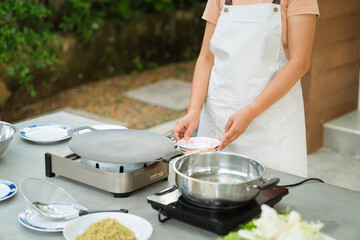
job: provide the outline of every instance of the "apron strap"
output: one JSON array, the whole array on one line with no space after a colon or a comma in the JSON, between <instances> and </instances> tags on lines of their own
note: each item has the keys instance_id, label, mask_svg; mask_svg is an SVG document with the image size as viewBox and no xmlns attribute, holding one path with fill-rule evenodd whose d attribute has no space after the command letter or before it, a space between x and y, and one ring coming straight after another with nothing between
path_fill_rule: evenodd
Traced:
<instances>
[{"instance_id":1,"label":"apron strap","mask_svg":"<svg viewBox=\"0 0 360 240\"><path fill-rule=\"evenodd\" d=\"M279 4L280 5L281 0L273 0L273 2L271 3L275 4Z\"/></svg>"}]
</instances>

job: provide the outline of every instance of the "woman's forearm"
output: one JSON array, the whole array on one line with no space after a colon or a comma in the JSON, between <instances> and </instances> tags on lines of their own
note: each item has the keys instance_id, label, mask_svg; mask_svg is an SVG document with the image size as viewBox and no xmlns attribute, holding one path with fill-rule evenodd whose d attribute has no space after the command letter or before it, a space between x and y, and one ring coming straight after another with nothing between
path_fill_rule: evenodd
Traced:
<instances>
[{"instance_id":1,"label":"woman's forearm","mask_svg":"<svg viewBox=\"0 0 360 240\"><path fill-rule=\"evenodd\" d=\"M306 63L302 62L303 61L290 60L276 75L268 85L261 93L252 103L249 107L252 111L254 118L258 116L273 104L285 95L296 83L309 69Z\"/></svg>"},{"instance_id":2,"label":"woman's forearm","mask_svg":"<svg viewBox=\"0 0 360 240\"><path fill-rule=\"evenodd\" d=\"M255 118L286 94L295 84L308 70L310 66L311 56L316 23L316 15L296 15L298 16L289 17L288 20L289 58L288 62L276 75L249 107L250 111Z\"/></svg>"},{"instance_id":3,"label":"woman's forearm","mask_svg":"<svg viewBox=\"0 0 360 240\"><path fill-rule=\"evenodd\" d=\"M210 40L214 32L216 25L207 21L206 25L202 46L199 56L197 60L194 72L192 87L190 100L188 109L188 113L193 112L200 114L203 104L206 98L210 77L211 71L214 64L214 57L210 49Z\"/></svg>"},{"instance_id":4,"label":"woman's forearm","mask_svg":"<svg viewBox=\"0 0 360 240\"><path fill-rule=\"evenodd\" d=\"M188 112L195 112L200 113L201 109L206 98L209 82L211 72L213 65L213 59L205 57L200 55L196 63L194 73L190 100L188 110Z\"/></svg>"},{"instance_id":5,"label":"woman's forearm","mask_svg":"<svg viewBox=\"0 0 360 240\"><path fill-rule=\"evenodd\" d=\"M210 50L210 40L214 32L216 25L207 21L204 36L200 53L196 63L194 73L190 100L188 108L188 113L176 123L176 126L173 131L173 135L176 140L179 140L183 138L187 140L189 139L192 133L197 126L199 121L201 109L206 98L208 86L209 84L211 71L214 63L214 57Z\"/></svg>"}]
</instances>

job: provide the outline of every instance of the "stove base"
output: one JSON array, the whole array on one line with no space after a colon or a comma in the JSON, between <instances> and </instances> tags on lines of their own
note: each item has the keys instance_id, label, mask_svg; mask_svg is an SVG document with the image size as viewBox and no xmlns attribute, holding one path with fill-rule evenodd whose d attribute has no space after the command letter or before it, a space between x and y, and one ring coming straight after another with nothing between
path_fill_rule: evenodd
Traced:
<instances>
[{"instance_id":1,"label":"stove base","mask_svg":"<svg viewBox=\"0 0 360 240\"><path fill-rule=\"evenodd\" d=\"M81 163L79 156L73 153L70 149L66 148L55 152L45 154L45 173L47 177L54 177L58 175L78 181L114 194L114 197L127 197L134 191L159 181L163 180L167 180L169 173L169 164L161 161L156 162L135 171L118 173L119 172L108 172L98 168Z\"/></svg>"},{"instance_id":2,"label":"stove base","mask_svg":"<svg viewBox=\"0 0 360 240\"><path fill-rule=\"evenodd\" d=\"M231 231L239 227L240 224L244 224L259 216L261 212L260 204L266 204L272 207L286 195L288 194L288 189L280 186L276 186L271 189L261 191L257 197L247 205L242 207L226 209L213 209L196 206L186 200L176 188L167 189L161 192L148 197L147 201L151 204L152 208L158 211L158 218L161 223L172 218L220 235L226 235Z\"/></svg>"}]
</instances>

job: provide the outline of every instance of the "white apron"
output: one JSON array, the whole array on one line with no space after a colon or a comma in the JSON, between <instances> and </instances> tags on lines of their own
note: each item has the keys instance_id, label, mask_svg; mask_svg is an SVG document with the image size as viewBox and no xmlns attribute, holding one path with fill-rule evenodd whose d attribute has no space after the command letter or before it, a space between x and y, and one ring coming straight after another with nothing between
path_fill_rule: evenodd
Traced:
<instances>
[{"instance_id":1,"label":"white apron","mask_svg":"<svg viewBox=\"0 0 360 240\"><path fill-rule=\"evenodd\" d=\"M207 97L201 114L198 135L222 139L224 135L224 129L229 117L235 112L249 105L262 91L276 74L287 62L281 39L282 26L280 4L272 3L263 3L251 5L224 5L210 43L211 50L214 55L214 64L211 74ZM301 85L299 80L292 89L283 97L254 119L245 132L236 140L223 150L238 153L257 159L269 168L301 176L307 177L307 160L304 109Z\"/></svg>"}]
</instances>

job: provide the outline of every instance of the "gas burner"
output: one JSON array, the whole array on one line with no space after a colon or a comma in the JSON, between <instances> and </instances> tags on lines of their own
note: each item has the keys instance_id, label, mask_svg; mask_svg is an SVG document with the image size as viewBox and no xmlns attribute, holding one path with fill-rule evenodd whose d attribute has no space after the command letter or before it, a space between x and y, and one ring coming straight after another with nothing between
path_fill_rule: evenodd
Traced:
<instances>
[{"instance_id":1,"label":"gas burner","mask_svg":"<svg viewBox=\"0 0 360 240\"><path fill-rule=\"evenodd\" d=\"M116 173L131 172L137 170L152 164L153 163L144 163L128 164L124 164L106 163L88 159L81 157L81 163L97 168L103 170L107 172L118 172Z\"/></svg>"},{"instance_id":2,"label":"gas burner","mask_svg":"<svg viewBox=\"0 0 360 240\"><path fill-rule=\"evenodd\" d=\"M220 209L207 208L194 204L182 196L179 190L174 185L174 187L166 189L147 198L148 203L150 203L153 209L158 210L158 218L161 223L172 218L220 235L225 235L237 228L240 224L244 224L260 215L261 210L260 205L265 204L273 206L278 202L286 195L288 194L288 189L284 187L276 186L271 189L262 190L255 199L247 203L246 205L234 208Z\"/></svg>"},{"instance_id":3,"label":"gas burner","mask_svg":"<svg viewBox=\"0 0 360 240\"><path fill-rule=\"evenodd\" d=\"M45 172L47 177L55 177L57 174L103 190L113 193L115 197L128 197L130 193L136 190L162 180L167 180L169 173L169 164L161 161L157 161L152 163L142 164L109 164L82 158L74 153L69 148L65 148L55 152L47 153L45 155Z\"/></svg>"}]
</instances>

